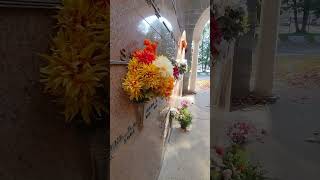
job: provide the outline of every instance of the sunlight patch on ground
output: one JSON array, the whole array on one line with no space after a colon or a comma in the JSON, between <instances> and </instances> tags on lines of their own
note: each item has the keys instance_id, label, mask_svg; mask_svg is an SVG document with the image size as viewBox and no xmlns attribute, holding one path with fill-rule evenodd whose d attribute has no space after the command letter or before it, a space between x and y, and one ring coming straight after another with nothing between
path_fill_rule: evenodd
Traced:
<instances>
[{"instance_id":1,"label":"sunlight patch on ground","mask_svg":"<svg viewBox=\"0 0 320 180\"><path fill-rule=\"evenodd\" d=\"M196 90L206 90L210 89L210 80L197 80L196 83Z\"/></svg>"},{"instance_id":2,"label":"sunlight patch on ground","mask_svg":"<svg viewBox=\"0 0 320 180\"><path fill-rule=\"evenodd\" d=\"M305 55L301 56L297 55L286 55L282 56L278 56L277 65L276 63L275 79L278 80L286 82L288 85L298 87L313 87L315 86L320 87L320 55Z\"/></svg>"}]
</instances>

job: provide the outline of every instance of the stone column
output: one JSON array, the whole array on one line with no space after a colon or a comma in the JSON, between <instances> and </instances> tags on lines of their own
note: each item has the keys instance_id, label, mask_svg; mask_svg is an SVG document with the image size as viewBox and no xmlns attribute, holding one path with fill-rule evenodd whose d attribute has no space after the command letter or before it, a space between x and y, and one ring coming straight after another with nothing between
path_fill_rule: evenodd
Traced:
<instances>
[{"instance_id":1,"label":"stone column","mask_svg":"<svg viewBox=\"0 0 320 180\"><path fill-rule=\"evenodd\" d=\"M256 9L257 4L256 0L247 0L248 23L249 23L250 28L249 32L239 38L236 42L235 55L234 54L233 72L232 97L239 96L245 96L249 94L251 89L250 90L250 85L252 66L253 49L254 43L254 39L256 23L257 16Z\"/></svg>"},{"instance_id":2,"label":"stone column","mask_svg":"<svg viewBox=\"0 0 320 180\"><path fill-rule=\"evenodd\" d=\"M190 86L189 91L191 92L195 92L196 82L197 76L197 72L198 60L199 50L200 40L195 40L194 43L194 48L192 54L191 72L190 82L190 84L189 82Z\"/></svg>"},{"instance_id":3,"label":"stone column","mask_svg":"<svg viewBox=\"0 0 320 180\"><path fill-rule=\"evenodd\" d=\"M263 0L262 3L261 22L259 36L259 40L257 50L257 59L256 72L254 92L260 95L264 96L268 96L272 95L274 65L276 56L279 22L281 0Z\"/></svg>"},{"instance_id":4,"label":"stone column","mask_svg":"<svg viewBox=\"0 0 320 180\"><path fill-rule=\"evenodd\" d=\"M192 65L191 64L192 56L191 52L192 46L192 38L193 28L195 27L193 27L189 29L186 29L186 37L188 45L186 51L188 52L185 52L185 60L186 58L188 62L188 66ZM189 82L190 72L186 72L183 78L184 79L183 82L183 94L188 94L189 92Z\"/></svg>"}]
</instances>

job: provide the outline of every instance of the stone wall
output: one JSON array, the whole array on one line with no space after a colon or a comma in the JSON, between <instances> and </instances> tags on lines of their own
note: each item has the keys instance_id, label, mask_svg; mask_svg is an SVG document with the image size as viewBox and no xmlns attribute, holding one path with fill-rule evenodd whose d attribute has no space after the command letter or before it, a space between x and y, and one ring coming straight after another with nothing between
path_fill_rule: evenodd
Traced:
<instances>
[{"instance_id":1,"label":"stone wall","mask_svg":"<svg viewBox=\"0 0 320 180\"><path fill-rule=\"evenodd\" d=\"M159 42L158 55L163 55L168 56L171 60L175 60L177 55L177 45L181 35L181 31L178 24L176 14L171 0L165 0L155 1L156 6L159 7L161 16L171 32L169 32L163 23L156 17L154 8L148 5L145 0L111 0L111 60L110 73L111 83L110 112L111 116L110 129L111 156L110 165L110 174L112 180L156 180L160 172L165 144L165 138L168 127L168 108L169 104L175 104L175 100L168 102L161 100L149 102L144 107L150 112L144 120L144 127L140 130L137 120L138 105L130 102L127 96L122 89L121 83L127 71L127 67L126 63L120 61L121 57L120 50L125 49L127 58L133 50L143 47L143 40L146 38ZM181 81L176 84L173 97L176 99L181 95L182 85Z\"/></svg>"},{"instance_id":2,"label":"stone wall","mask_svg":"<svg viewBox=\"0 0 320 180\"><path fill-rule=\"evenodd\" d=\"M160 13L162 18L166 19L166 24L172 31L173 38L164 25L156 16L153 8L146 3L146 0L136 0L132 1L128 0L111 0L111 26L111 60L120 60L120 50L125 49L128 55L134 50L143 46L143 40L146 38L159 42L159 50L158 54L162 54L168 56L173 60L175 60L177 44L182 32L180 30L171 0L164 0L156 4L160 9Z\"/></svg>"},{"instance_id":3,"label":"stone wall","mask_svg":"<svg viewBox=\"0 0 320 180\"><path fill-rule=\"evenodd\" d=\"M40 76L39 69L43 62L39 59L38 53L43 53L48 51L50 39L53 34L53 27L55 23L52 17L55 13L55 10L41 9L11 8L0 8L0 128L0 180L69 180L73 179L80 180L87 180L91 179L91 163L88 139L88 135L80 130L72 128L66 127L63 115L60 113L62 109L52 102L53 99L42 93L42 87L39 81Z\"/></svg>"}]
</instances>

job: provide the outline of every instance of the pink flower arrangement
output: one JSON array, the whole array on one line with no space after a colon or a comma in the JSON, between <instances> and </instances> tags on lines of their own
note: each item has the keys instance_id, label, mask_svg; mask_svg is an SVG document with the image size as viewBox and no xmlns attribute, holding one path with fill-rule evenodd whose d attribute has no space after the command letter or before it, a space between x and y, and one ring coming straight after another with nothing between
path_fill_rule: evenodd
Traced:
<instances>
[{"instance_id":1,"label":"pink flower arrangement","mask_svg":"<svg viewBox=\"0 0 320 180\"><path fill-rule=\"evenodd\" d=\"M186 100L183 100L181 103L181 107L183 108L187 108L190 104L190 102Z\"/></svg>"},{"instance_id":2,"label":"pink flower arrangement","mask_svg":"<svg viewBox=\"0 0 320 180\"><path fill-rule=\"evenodd\" d=\"M253 138L256 140L261 140L260 134L258 132L257 128L253 125L248 122L234 122L227 130L227 135L230 139L232 143L240 145L245 145L243 144L248 143L249 140ZM264 129L260 131L261 133L261 135L266 135L266 131Z\"/></svg>"}]
</instances>

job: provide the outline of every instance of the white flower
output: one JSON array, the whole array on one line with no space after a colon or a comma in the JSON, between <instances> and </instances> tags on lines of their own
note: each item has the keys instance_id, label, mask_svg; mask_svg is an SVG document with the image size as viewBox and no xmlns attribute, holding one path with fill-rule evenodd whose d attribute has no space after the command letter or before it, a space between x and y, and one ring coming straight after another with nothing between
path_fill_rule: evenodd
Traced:
<instances>
[{"instance_id":1,"label":"white flower","mask_svg":"<svg viewBox=\"0 0 320 180\"><path fill-rule=\"evenodd\" d=\"M169 76L173 77L173 66L169 59L167 57L163 56L158 56L156 60L152 63L159 68L160 68L161 75L166 77Z\"/></svg>"}]
</instances>

